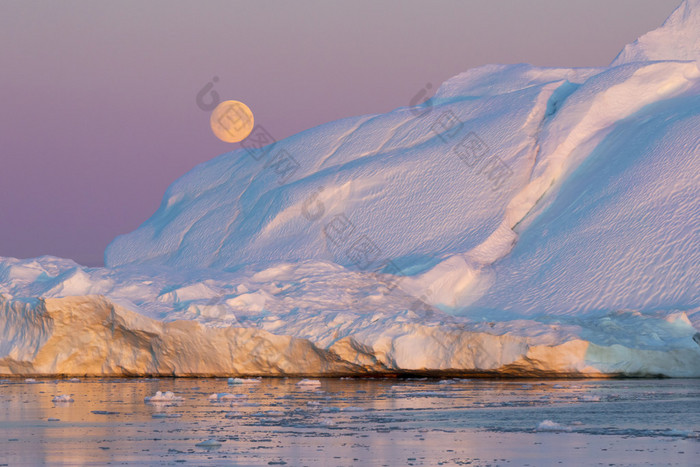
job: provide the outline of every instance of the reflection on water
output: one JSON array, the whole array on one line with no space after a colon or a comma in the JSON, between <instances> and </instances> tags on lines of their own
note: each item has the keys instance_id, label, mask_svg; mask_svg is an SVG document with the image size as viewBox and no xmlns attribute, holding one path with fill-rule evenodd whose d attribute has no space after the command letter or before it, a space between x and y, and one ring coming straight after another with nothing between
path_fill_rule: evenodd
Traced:
<instances>
[{"instance_id":1,"label":"reflection on water","mask_svg":"<svg viewBox=\"0 0 700 467\"><path fill-rule=\"evenodd\" d=\"M321 380L320 385L300 384L298 379L265 379L258 383L229 385L225 379L132 379L40 380L33 382L19 379L0 381L0 461L12 465L137 463L141 464L250 465L512 465L576 464L633 465L641 464L694 465L700 453L700 380L634 380L570 381L339 379ZM146 404L143 399L158 392L172 391L174 397ZM73 403L51 402L56 395L72 395Z\"/></svg>"}]
</instances>

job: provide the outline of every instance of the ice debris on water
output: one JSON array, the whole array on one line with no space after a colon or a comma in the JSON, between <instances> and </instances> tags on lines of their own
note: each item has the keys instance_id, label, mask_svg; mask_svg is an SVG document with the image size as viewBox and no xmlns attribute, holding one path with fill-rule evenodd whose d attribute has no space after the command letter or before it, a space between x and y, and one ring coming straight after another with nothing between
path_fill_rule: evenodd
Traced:
<instances>
[{"instance_id":1,"label":"ice debris on water","mask_svg":"<svg viewBox=\"0 0 700 467\"><path fill-rule=\"evenodd\" d=\"M159 413L161 412L152 414L152 418L178 418L182 417L182 414L174 413Z\"/></svg>"},{"instance_id":2,"label":"ice debris on water","mask_svg":"<svg viewBox=\"0 0 700 467\"><path fill-rule=\"evenodd\" d=\"M56 395L52 400L52 402L59 403L70 403L74 402L73 398L69 395Z\"/></svg>"},{"instance_id":3,"label":"ice debris on water","mask_svg":"<svg viewBox=\"0 0 700 467\"><path fill-rule=\"evenodd\" d=\"M570 432L571 428L560 424L555 422L551 420L545 420L540 422L535 431L544 432Z\"/></svg>"},{"instance_id":4,"label":"ice debris on water","mask_svg":"<svg viewBox=\"0 0 700 467\"><path fill-rule=\"evenodd\" d=\"M228 378L228 385L249 384L257 384L262 382L261 378Z\"/></svg>"},{"instance_id":5,"label":"ice debris on water","mask_svg":"<svg viewBox=\"0 0 700 467\"><path fill-rule=\"evenodd\" d=\"M175 395L173 392L169 391L164 392L158 391L152 396L148 396L144 398L144 403L153 403L174 402L178 402L183 400L183 398Z\"/></svg>"},{"instance_id":6,"label":"ice debris on water","mask_svg":"<svg viewBox=\"0 0 700 467\"><path fill-rule=\"evenodd\" d=\"M297 386L302 387L317 387L321 385L320 381L316 379L304 379L296 383Z\"/></svg>"},{"instance_id":7,"label":"ice debris on water","mask_svg":"<svg viewBox=\"0 0 700 467\"><path fill-rule=\"evenodd\" d=\"M242 395L227 393L214 393L209 396L208 399L211 402L217 402L232 401L240 399L246 396Z\"/></svg>"},{"instance_id":8,"label":"ice debris on water","mask_svg":"<svg viewBox=\"0 0 700 467\"><path fill-rule=\"evenodd\" d=\"M214 448L219 447L223 444L217 440L213 439L210 439L203 441L194 445L197 447L210 448Z\"/></svg>"}]
</instances>

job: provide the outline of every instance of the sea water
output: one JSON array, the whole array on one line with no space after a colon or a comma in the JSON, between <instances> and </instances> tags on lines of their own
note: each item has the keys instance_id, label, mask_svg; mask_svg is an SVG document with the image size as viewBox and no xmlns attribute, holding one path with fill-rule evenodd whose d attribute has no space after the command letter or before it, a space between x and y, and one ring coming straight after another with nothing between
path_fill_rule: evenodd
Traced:
<instances>
[{"instance_id":1,"label":"sea water","mask_svg":"<svg viewBox=\"0 0 700 467\"><path fill-rule=\"evenodd\" d=\"M0 465L66 464L231 465L349 466L360 465L697 465L700 454L700 380L603 380L375 379L298 379L290 378L236 379L19 379L0 381Z\"/></svg>"}]
</instances>

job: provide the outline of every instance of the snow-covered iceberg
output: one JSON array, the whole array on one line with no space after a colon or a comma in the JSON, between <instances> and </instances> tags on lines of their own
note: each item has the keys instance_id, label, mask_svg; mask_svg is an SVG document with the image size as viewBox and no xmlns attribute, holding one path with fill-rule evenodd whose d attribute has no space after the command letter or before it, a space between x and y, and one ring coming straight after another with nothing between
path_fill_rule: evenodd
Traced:
<instances>
[{"instance_id":1,"label":"snow-covered iceberg","mask_svg":"<svg viewBox=\"0 0 700 467\"><path fill-rule=\"evenodd\" d=\"M487 65L448 79L429 102L383 114L349 118L326 124L272 144L263 127L258 127L241 148L197 167L170 186L158 211L136 231L116 238L105 252L106 268L88 268L53 257L0 260L0 374L328 375L401 372L528 375L641 375L700 376L700 111L700 0L685 0L661 27L628 44L608 68L539 68L528 65Z\"/></svg>"}]
</instances>

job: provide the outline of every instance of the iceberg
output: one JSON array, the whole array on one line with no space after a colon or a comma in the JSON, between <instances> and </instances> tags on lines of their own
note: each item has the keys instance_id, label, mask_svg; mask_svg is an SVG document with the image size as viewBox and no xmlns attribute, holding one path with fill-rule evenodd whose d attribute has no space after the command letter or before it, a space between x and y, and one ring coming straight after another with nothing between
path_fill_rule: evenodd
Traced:
<instances>
[{"instance_id":1,"label":"iceberg","mask_svg":"<svg viewBox=\"0 0 700 467\"><path fill-rule=\"evenodd\" d=\"M542 68L524 64L481 66L446 80L427 104L327 123L267 146L257 145L256 129L243 147L197 166L169 187L157 212L135 231L116 238L105 251L105 268L87 268L68 260L47 256L31 259L0 258L0 375L141 375L219 376L237 378L288 375L308 377L407 373L442 376L700 376L700 53L700 0L685 0L662 26L626 46L609 66L596 68Z\"/></svg>"}]
</instances>

